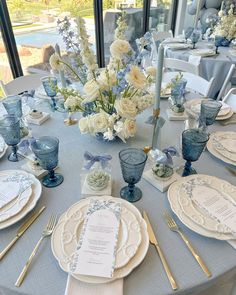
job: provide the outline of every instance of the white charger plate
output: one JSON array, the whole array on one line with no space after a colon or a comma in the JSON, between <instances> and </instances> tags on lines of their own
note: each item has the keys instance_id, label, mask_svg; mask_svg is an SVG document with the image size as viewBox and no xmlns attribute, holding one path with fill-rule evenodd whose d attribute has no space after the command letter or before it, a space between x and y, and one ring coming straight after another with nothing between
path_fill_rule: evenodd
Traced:
<instances>
[{"instance_id":1,"label":"white charger plate","mask_svg":"<svg viewBox=\"0 0 236 295\"><path fill-rule=\"evenodd\" d=\"M209 152L217 158L221 160L226 163L236 166L236 161L234 161L231 159L230 159L222 154L222 151L218 151L220 150L215 148L214 138L214 134L216 133L212 133L210 136L210 137L207 143L207 148Z\"/></svg>"},{"instance_id":2,"label":"white charger plate","mask_svg":"<svg viewBox=\"0 0 236 295\"><path fill-rule=\"evenodd\" d=\"M32 189L30 185L26 190L21 193L8 203L6 204L1 208L0 209L0 222L2 222L14 216L19 213L28 202L30 199L32 193ZM9 172L11 173L0 172L0 184L1 186L1 181L7 177L13 175L13 173ZM23 174L25 173L20 173Z\"/></svg>"},{"instance_id":3,"label":"white charger plate","mask_svg":"<svg viewBox=\"0 0 236 295\"><path fill-rule=\"evenodd\" d=\"M104 197L97 197L106 200L112 199L113 201L116 200L133 213L138 221L141 229L141 243L136 253L132 259L124 266L118 269L115 269L114 273L113 278L106 278L73 274L70 275L81 281L88 283L96 283L94 284L110 282L115 280L119 278L122 278L130 274L134 268L135 268L142 262L146 255L149 245L149 237L147 231L147 227L145 222L137 208L128 202L122 199L118 198L114 198L110 196ZM62 234L66 218L67 212L61 216L57 225L52 235L51 242L52 251L55 257L58 261L60 266L65 272L69 272L70 257L64 254L61 239ZM73 205L68 211L70 210L79 203L83 201L83 200ZM80 219L81 215L80 213L78 217Z\"/></svg>"},{"instance_id":4,"label":"white charger plate","mask_svg":"<svg viewBox=\"0 0 236 295\"><path fill-rule=\"evenodd\" d=\"M212 134L213 143L213 147L221 154L225 157L234 162L236 162L236 133L234 132L226 131L224 132L216 132Z\"/></svg>"},{"instance_id":5,"label":"white charger plate","mask_svg":"<svg viewBox=\"0 0 236 295\"><path fill-rule=\"evenodd\" d=\"M186 43L186 40L183 38L166 38L162 43L162 44L177 43Z\"/></svg>"},{"instance_id":6,"label":"white charger plate","mask_svg":"<svg viewBox=\"0 0 236 295\"><path fill-rule=\"evenodd\" d=\"M190 45L185 43L170 43L165 45L167 46L167 47L172 50L178 50L189 49L190 47Z\"/></svg>"},{"instance_id":7,"label":"white charger plate","mask_svg":"<svg viewBox=\"0 0 236 295\"><path fill-rule=\"evenodd\" d=\"M193 49L192 51L191 49L191 54L194 55L203 57L214 56L216 55L215 51L211 49Z\"/></svg>"},{"instance_id":8,"label":"white charger plate","mask_svg":"<svg viewBox=\"0 0 236 295\"><path fill-rule=\"evenodd\" d=\"M129 261L136 253L141 242L141 231L139 223L137 219L133 213L128 209L122 205L121 212L121 224L119 230L118 242L117 246L116 255L115 269L120 268L126 265ZM76 250L81 232L85 216L89 205L90 199L85 199L75 205L67 211L64 220L64 226L62 234L62 246L64 254L69 257L72 257L75 250Z\"/></svg>"},{"instance_id":9,"label":"white charger plate","mask_svg":"<svg viewBox=\"0 0 236 295\"><path fill-rule=\"evenodd\" d=\"M31 185L32 191L32 193L30 198L26 205L24 206L20 212L8 219L2 222L0 222L0 230L8 227L14 224L19 221L29 213L36 205L40 197L42 192L42 188L41 184L39 180L35 178L35 176L29 173L25 172L21 170L4 170L6 171L2 171L2 173L14 173L18 172L23 173L26 175L28 175L32 178L33 182L32 187Z\"/></svg>"},{"instance_id":10,"label":"white charger plate","mask_svg":"<svg viewBox=\"0 0 236 295\"><path fill-rule=\"evenodd\" d=\"M207 176L200 176L196 175L188 179L183 178L174 184L178 198L179 204L186 216L188 216L192 221L201 226L207 230L215 232L220 232L226 234L232 234L232 238L235 238L235 236L229 228L221 224L214 218L210 216L206 210L199 208L199 206L192 201L193 197L200 198L204 194L208 194L213 192L211 191L216 191L220 193L223 197L231 201L236 204L236 195L234 195L236 188L233 191L231 186L225 185L222 181L215 177Z\"/></svg>"},{"instance_id":11,"label":"white charger plate","mask_svg":"<svg viewBox=\"0 0 236 295\"><path fill-rule=\"evenodd\" d=\"M170 186L167 194L170 205L173 212L175 213L182 223L190 229L199 234L207 237L214 238L220 240L230 240L235 239L235 235L233 238L231 232L230 234L214 231L212 231L208 230L194 221L188 216L184 213L179 202L178 195L176 191L176 184L178 184L178 180ZM191 175L184 178L185 182L186 181L193 179L197 177L207 178L211 177L217 179L216 177L206 175L198 174L196 175ZM219 179L217 180L222 183L222 187L223 187L227 189L232 189L236 194L236 188L229 183L223 180Z\"/></svg>"}]
</instances>

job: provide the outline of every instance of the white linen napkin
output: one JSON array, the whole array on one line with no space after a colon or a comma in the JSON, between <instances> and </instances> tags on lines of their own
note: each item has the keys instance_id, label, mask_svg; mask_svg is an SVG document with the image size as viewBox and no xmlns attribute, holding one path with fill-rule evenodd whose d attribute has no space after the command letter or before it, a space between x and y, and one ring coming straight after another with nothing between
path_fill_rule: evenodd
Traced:
<instances>
[{"instance_id":1,"label":"white linen napkin","mask_svg":"<svg viewBox=\"0 0 236 295\"><path fill-rule=\"evenodd\" d=\"M80 295L78 294L87 295L122 295L123 293L123 279L119 279L114 281L110 283L98 284L92 284L84 283L76 279L70 275L68 275L67 284L66 286L65 295Z\"/></svg>"},{"instance_id":2,"label":"white linen napkin","mask_svg":"<svg viewBox=\"0 0 236 295\"><path fill-rule=\"evenodd\" d=\"M193 64L197 66L200 64L201 60L201 56L193 55L189 55L189 63Z\"/></svg>"}]
</instances>

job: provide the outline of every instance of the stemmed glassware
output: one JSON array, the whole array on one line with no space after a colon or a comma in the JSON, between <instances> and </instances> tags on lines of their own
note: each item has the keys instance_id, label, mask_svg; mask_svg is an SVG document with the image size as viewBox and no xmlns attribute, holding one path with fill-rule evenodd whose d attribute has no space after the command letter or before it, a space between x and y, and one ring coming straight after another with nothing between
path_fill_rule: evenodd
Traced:
<instances>
[{"instance_id":1,"label":"stemmed glassware","mask_svg":"<svg viewBox=\"0 0 236 295\"><path fill-rule=\"evenodd\" d=\"M197 48L196 47L196 44L198 41L201 35L200 31L195 29L194 29L190 37L191 41L193 45L193 49Z\"/></svg>"},{"instance_id":2,"label":"stemmed glassware","mask_svg":"<svg viewBox=\"0 0 236 295\"><path fill-rule=\"evenodd\" d=\"M52 104L52 109L55 111L57 109L56 104L55 97L57 94L56 90L57 82L57 78L55 77L46 76L48 77L43 77L41 80L42 83L45 91L47 95L51 98Z\"/></svg>"},{"instance_id":3,"label":"stemmed glassware","mask_svg":"<svg viewBox=\"0 0 236 295\"><path fill-rule=\"evenodd\" d=\"M137 148L126 148L128 149L121 150L119 154L120 163L123 177L126 183L128 183L128 186L122 188L120 192L120 194L121 198L125 199L130 202L135 202L141 199L142 195L142 191L137 187L134 185L140 181L144 168L146 163L147 157L146 153L142 150Z\"/></svg>"},{"instance_id":4,"label":"stemmed glassware","mask_svg":"<svg viewBox=\"0 0 236 295\"><path fill-rule=\"evenodd\" d=\"M12 146L12 153L8 156L8 160L13 162L17 162L18 161L17 150L17 145L20 141L21 137L20 136L20 119L17 117L13 115L7 115L0 119L0 133L2 136L7 145Z\"/></svg>"},{"instance_id":5,"label":"stemmed glassware","mask_svg":"<svg viewBox=\"0 0 236 295\"><path fill-rule=\"evenodd\" d=\"M219 46L220 47L222 43L222 37L220 36L215 36L215 48L216 46L215 53L218 54L219 53L218 50Z\"/></svg>"},{"instance_id":6,"label":"stemmed glassware","mask_svg":"<svg viewBox=\"0 0 236 295\"><path fill-rule=\"evenodd\" d=\"M182 132L182 153L183 157L186 161L182 175L182 176L186 176L190 175L195 174L197 173L195 169L192 167L191 162L196 161L198 160L204 149L209 138L209 136L205 131L198 129L189 129Z\"/></svg>"},{"instance_id":7,"label":"stemmed glassware","mask_svg":"<svg viewBox=\"0 0 236 295\"><path fill-rule=\"evenodd\" d=\"M222 106L222 103L218 101L211 99L205 99L207 100L202 100L201 104L200 119L199 117L200 122L199 127L201 127L206 133L207 129L207 126L209 126L213 124Z\"/></svg>"},{"instance_id":8,"label":"stemmed glassware","mask_svg":"<svg viewBox=\"0 0 236 295\"><path fill-rule=\"evenodd\" d=\"M191 35L194 29L193 27L189 27L185 30L183 30L183 34L185 38L186 44Z\"/></svg>"},{"instance_id":9,"label":"stemmed glassware","mask_svg":"<svg viewBox=\"0 0 236 295\"><path fill-rule=\"evenodd\" d=\"M54 167L55 169L58 164L58 163L59 140L55 137L47 136L43 136L31 142L31 148L38 160L41 167L49 172L48 175L45 176L42 181L43 185L50 188L55 187L59 185L63 182L64 179L62 175L54 172Z\"/></svg>"}]
</instances>

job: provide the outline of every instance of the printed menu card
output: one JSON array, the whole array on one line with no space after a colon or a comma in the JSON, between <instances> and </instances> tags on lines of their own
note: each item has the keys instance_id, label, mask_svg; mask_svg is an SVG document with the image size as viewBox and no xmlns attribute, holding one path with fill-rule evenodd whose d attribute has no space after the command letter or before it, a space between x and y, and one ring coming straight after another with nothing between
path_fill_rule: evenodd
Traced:
<instances>
[{"instance_id":1,"label":"printed menu card","mask_svg":"<svg viewBox=\"0 0 236 295\"><path fill-rule=\"evenodd\" d=\"M232 232L236 232L236 205L225 195L224 197L223 193L214 188L208 187L207 188L203 186L199 186L197 191L192 196L192 200L201 208L205 209L209 214L211 216L216 219L221 223L227 226Z\"/></svg>"},{"instance_id":2,"label":"printed menu card","mask_svg":"<svg viewBox=\"0 0 236 295\"><path fill-rule=\"evenodd\" d=\"M116 250L119 230L121 209L121 204L110 200L91 199L84 222L77 249L72 262L70 265L70 269L72 273L110 278L113 276L116 254Z\"/></svg>"}]
</instances>

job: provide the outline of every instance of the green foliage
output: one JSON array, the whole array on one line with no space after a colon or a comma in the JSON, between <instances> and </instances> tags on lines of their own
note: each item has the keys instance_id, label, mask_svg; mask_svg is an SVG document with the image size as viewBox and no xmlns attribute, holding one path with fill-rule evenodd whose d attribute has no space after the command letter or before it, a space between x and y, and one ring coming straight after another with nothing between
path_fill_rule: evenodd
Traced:
<instances>
[{"instance_id":1,"label":"green foliage","mask_svg":"<svg viewBox=\"0 0 236 295\"><path fill-rule=\"evenodd\" d=\"M25 4L26 4L25 0L9 0L8 3L9 10L12 12L14 12L17 19L21 19L23 15L25 8Z\"/></svg>"}]
</instances>

